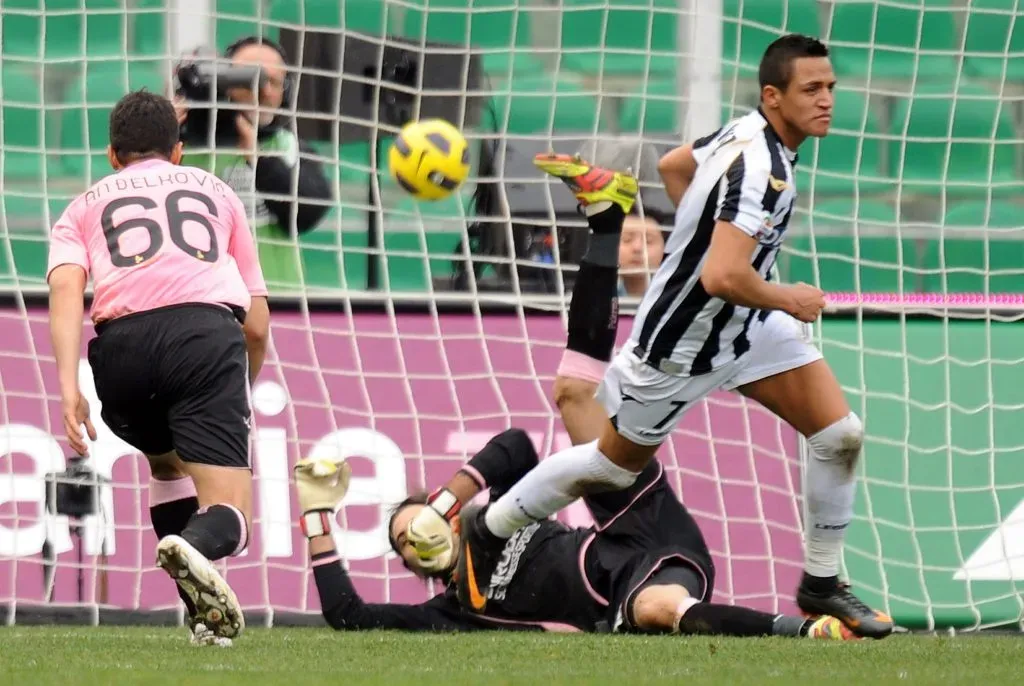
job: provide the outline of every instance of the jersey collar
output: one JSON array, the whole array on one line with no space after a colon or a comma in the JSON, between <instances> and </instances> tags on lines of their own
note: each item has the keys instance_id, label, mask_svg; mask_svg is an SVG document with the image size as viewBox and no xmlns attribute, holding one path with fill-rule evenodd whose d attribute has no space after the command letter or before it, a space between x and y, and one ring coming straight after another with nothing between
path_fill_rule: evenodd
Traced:
<instances>
[{"instance_id":1,"label":"jersey collar","mask_svg":"<svg viewBox=\"0 0 1024 686\"><path fill-rule=\"evenodd\" d=\"M140 170L152 168L161 165L173 165L169 160L157 158L148 159L133 163L130 165L124 167L119 171L123 171L127 169Z\"/></svg>"},{"instance_id":2,"label":"jersey collar","mask_svg":"<svg viewBox=\"0 0 1024 686\"><path fill-rule=\"evenodd\" d=\"M782 143L781 139L768 119L760 106L756 110L765 123L765 128L767 135L771 138L780 146L791 163L795 165L798 161L799 157L796 151L791 150Z\"/></svg>"}]
</instances>

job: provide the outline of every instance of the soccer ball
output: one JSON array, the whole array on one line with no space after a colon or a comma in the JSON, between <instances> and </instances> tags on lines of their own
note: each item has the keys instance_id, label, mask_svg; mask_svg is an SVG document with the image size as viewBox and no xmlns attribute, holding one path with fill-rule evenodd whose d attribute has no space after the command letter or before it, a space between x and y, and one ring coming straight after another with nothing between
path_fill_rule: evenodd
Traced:
<instances>
[{"instance_id":1,"label":"soccer ball","mask_svg":"<svg viewBox=\"0 0 1024 686\"><path fill-rule=\"evenodd\" d=\"M418 200L435 201L447 197L464 182L470 171L469 145L459 130L443 119L429 119L406 124L392 143L388 156L389 171L398 184Z\"/></svg>"}]
</instances>

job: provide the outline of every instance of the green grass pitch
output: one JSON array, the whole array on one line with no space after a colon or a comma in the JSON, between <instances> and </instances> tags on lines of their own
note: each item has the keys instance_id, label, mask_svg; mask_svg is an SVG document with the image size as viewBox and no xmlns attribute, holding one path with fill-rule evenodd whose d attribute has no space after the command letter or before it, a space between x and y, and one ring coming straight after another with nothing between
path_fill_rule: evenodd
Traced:
<instances>
[{"instance_id":1,"label":"green grass pitch","mask_svg":"<svg viewBox=\"0 0 1024 686\"><path fill-rule=\"evenodd\" d=\"M835 683L906 684L911 683L992 685L1019 682L1024 638L1014 636L942 637L899 635L879 642L829 643L806 640L516 634L510 633L419 635L379 632L355 634L313 629L251 629L230 649L188 646L184 629L124 628L12 627L0 629L0 684L87 686L102 684L272 686L442 684L523 684L553 686L560 684L694 684Z\"/></svg>"}]
</instances>

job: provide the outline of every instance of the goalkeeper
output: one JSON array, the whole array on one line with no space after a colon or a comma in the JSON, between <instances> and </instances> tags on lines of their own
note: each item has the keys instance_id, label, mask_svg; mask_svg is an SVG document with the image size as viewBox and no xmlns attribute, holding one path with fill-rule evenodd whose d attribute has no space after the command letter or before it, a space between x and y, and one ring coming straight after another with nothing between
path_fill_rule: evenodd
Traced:
<instances>
[{"instance_id":1,"label":"goalkeeper","mask_svg":"<svg viewBox=\"0 0 1024 686\"><path fill-rule=\"evenodd\" d=\"M748 636L778 635L827 639L852 639L852 634L834 617L807 619L709 602L714 584L714 566L699 527L669 487L662 465L653 460L629 489L584 497L597 525L587 528L572 528L553 520L534 522L516 532L507 543L485 596L471 598L476 612L461 607L452 577L457 568L473 571L460 545L447 545L449 521L455 523L462 504L487 487L495 500L538 463L538 456L528 436L517 428L498 434L453 477L446 487L427 497L412 496L396 508L389 521L389 540L407 568L419 577L439 580L447 585L445 591L422 604L364 603L343 567L330 532L335 511L346 493L350 469L344 462L302 460L295 467L297 489L323 614L330 626L340 630L393 629L431 631L498 629L602 632L617 631ZM621 226L634 201L638 188L634 177L594 167L591 175L614 175L615 181L599 190L609 209L588 218L592 234L588 253L582 260L569 312L568 342L555 384L555 399L570 437L575 444L594 440L604 413L593 395L613 348L617 325L617 257ZM543 156L537 166L566 162L566 158ZM438 555L429 554L436 533Z\"/></svg>"}]
</instances>

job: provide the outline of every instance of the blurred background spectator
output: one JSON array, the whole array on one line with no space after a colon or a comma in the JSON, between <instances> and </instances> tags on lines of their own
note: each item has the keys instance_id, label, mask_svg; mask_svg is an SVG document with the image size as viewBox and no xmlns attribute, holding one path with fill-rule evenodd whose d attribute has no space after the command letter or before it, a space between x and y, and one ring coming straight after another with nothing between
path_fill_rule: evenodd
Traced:
<instances>
[{"instance_id":1,"label":"blurred background spectator","mask_svg":"<svg viewBox=\"0 0 1024 686\"><path fill-rule=\"evenodd\" d=\"M469 290L468 265L475 271L475 287L481 290L516 290L552 294L571 290L577 264L587 246L588 234L584 218L577 212L576 201L560 182L543 177L532 164L534 154L554 148L557 153L576 153L602 167L620 170L631 169L640 182L641 193L632 213L626 220L620 247L621 293L626 296L641 296L663 257L666 232L671 230L674 213L656 170L661 152L653 145L628 136L560 141L551 146L542 141L500 139L493 143L490 155L486 144L481 155L480 177L498 177L478 184L468 211L472 216L468 228L470 260L455 259L450 289Z\"/></svg>"},{"instance_id":2,"label":"blurred background spectator","mask_svg":"<svg viewBox=\"0 0 1024 686\"><path fill-rule=\"evenodd\" d=\"M650 216L643 218L631 213L624 222L619 253L620 285L620 296L641 297L647 288L654 271L659 267L664 256L666 238L663 228L655 218Z\"/></svg>"}]
</instances>

